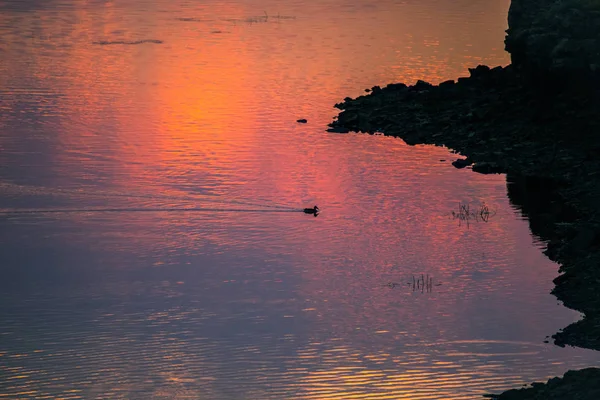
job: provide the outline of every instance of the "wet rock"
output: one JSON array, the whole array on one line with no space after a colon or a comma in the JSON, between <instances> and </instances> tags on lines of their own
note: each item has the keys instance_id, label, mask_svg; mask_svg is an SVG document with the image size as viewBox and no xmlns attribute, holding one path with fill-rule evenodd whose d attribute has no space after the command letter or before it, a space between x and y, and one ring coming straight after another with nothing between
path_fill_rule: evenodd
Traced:
<instances>
[{"instance_id":1,"label":"wet rock","mask_svg":"<svg viewBox=\"0 0 600 400\"><path fill-rule=\"evenodd\" d=\"M483 65L479 65L475 68L470 68L468 69L471 78L484 78L489 76L490 68L490 67Z\"/></svg>"},{"instance_id":2,"label":"wet rock","mask_svg":"<svg viewBox=\"0 0 600 400\"><path fill-rule=\"evenodd\" d=\"M394 90L401 91L407 89L407 85L403 83L391 83L393 84L388 84L386 87L386 89L390 90Z\"/></svg>"},{"instance_id":3,"label":"wet rock","mask_svg":"<svg viewBox=\"0 0 600 400\"><path fill-rule=\"evenodd\" d=\"M472 161L471 161L467 159L458 159L454 161L453 160L452 164L455 168L460 169L464 168L472 164Z\"/></svg>"},{"instance_id":4,"label":"wet rock","mask_svg":"<svg viewBox=\"0 0 600 400\"><path fill-rule=\"evenodd\" d=\"M503 67L499 66L496 66L490 70L490 75L495 76L502 74L504 71ZM508 66L507 69L508 71Z\"/></svg>"},{"instance_id":5,"label":"wet rock","mask_svg":"<svg viewBox=\"0 0 600 400\"><path fill-rule=\"evenodd\" d=\"M350 130L344 127L338 126L334 126L327 129L327 132L340 133L346 133L350 132Z\"/></svg>"},{"instance_id":6,"label":"wet rock","mask_svg":"<svg viewBox=\"0 0 600 400\"><path fill-rule=\"evenodd\" d=\"M506 172L505 168L504 168L497 164L492 162L478 162L473 165L472 170L475 172L483 174L497 174L504 173Z\"/></svg>"},{"instance_id":7,"label":"wet rock","mask_svg":"<svg viewBox=\"0 0 600 400\"><path fill-rule=\"evenodd\" d=\"M410 91L417 92L421 92L426 91L432 88L434 86L433 85L427 82L420 80L418 80L416 84L407 88Z\"/></svg>"},{"instance_id":8,"label":"wet rock","mask_svg":"<svg viewBox=\"0 0 600 400\"><path fill-rule=\"evenodd\" d=\"M498 395L491 394L484 396L496 400L570 400L574 399L581 400L595 400L600 399L600 369L594 368L587 368L577 371L568 371L563 378L552 378L545 384L537 382L532 383L530 388L515 389L507 391Z\"/></svg>"}]
</instances>

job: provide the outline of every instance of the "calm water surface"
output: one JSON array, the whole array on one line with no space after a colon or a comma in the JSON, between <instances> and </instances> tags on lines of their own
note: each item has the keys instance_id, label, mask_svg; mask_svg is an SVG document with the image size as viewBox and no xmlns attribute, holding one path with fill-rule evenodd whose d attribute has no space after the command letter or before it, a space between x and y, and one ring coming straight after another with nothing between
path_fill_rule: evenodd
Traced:
<instances>
[{"instance_id":1,"label":"calm water surface","mask_svg":"<svg viewBox=\"0 0 600 400\"><path fill-rule=\"evenodd\" d=\"M508 0L478 1L227 1L158 0L149 1L0 0L0 398L193 399L465 399L562 374L568 369L599 364L598 353L543 344L544 337L580 318L548 294L558 267L543 256L525 221L509 205L504 176L483 176L449 166L454 156L444 148L406 146L401 140L377 136L328 134L323 131L336 112L331 105L376 84L421 79L437 82L465 74L468 66L509 62L502 49ZM460 202L476 207L483 202L496 212L487 222L473 221L468 225L451 217ZM297 211L315 203L324 211L316 218ZM422 275L433 284L425 291L412 285Z\"/></svg>"}]
</instances>

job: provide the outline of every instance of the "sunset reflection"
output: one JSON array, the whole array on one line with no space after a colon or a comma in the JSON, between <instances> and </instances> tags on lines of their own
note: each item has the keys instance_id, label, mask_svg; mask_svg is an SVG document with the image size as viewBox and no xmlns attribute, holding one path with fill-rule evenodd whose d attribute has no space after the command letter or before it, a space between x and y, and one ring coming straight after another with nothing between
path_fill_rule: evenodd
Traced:
<instances>
[{"instance_id":1,"label":"sunset reflection","mask_svg":"<svg viewBox=\"0 0 600 400\"><path fill-rule=\"evenodd\" d=\"M577 317L548 294L557 268L533 245L526 221L517 218L507 202L505 176L484 176L453 168L450 148L408 146L398 139L358 134L330 134L324 130L335 114L334 104L373 86L423 79L434 83L464 75L477 64L504 65L510 61L502 49L508 1L478 1L288 2L88 1L27 1L0 2L0 223L2 288L0 378L5 397L31 398L376 399L465 399L551 376L598 360L582 350L552 348L539 342ZM451 218L459 202L476 207L484 202L497 211L493 219L464 226ZM411 281L422 274L433 278L431 291L412 290ZM316 218L301 211L316 204L323 210Z\"/></svg>"}]
</instances>

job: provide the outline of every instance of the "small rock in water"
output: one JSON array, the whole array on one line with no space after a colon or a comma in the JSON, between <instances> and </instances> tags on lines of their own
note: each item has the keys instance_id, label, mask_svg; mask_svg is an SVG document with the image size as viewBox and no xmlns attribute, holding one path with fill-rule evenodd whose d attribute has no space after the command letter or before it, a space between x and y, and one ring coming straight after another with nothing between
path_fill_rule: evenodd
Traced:
<instances>
[{"instance_id":1,"label":"small rock in water","mask_svg":"<svg viewBox=\"0 0 600 400\"><path fill-rule=\"evenodd\" d=\"M297 122L300 123L307 123L307 119L298 119Z\"/></svg>"}]
</instances>

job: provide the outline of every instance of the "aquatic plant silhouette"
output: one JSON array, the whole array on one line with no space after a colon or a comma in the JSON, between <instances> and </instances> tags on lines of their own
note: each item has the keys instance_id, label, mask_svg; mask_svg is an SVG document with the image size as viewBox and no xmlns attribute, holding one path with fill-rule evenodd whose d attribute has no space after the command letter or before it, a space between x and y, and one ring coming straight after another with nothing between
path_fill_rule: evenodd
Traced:
<instances>
[{"instance_id":1,"label":"aquatic plant silhouette","mask_svg":"<svg viewBox=\"0 0 600 400\"><path fill-rule=\"evenodd\" d=\"M433 277L431 277L427 273L426 277L422 273L420 278L413 275L412 282L412 292L418 291L420 290L422 294L426 289L428 293L432 291L433 285Z\"/></svg>"},{"instance_id":2,"label":"aquatic plant silhouette","mask_svg":"<svg viewBox=\"0 0 600 400\"><path fill-rule=\"evenodd\" d=\"M413 292L419 291L422 293L426 292L428 293L432 292L433 286L441 286L441 282L434 285L432 275L430 278L429 274L421 274L421 277L413 275L412 278L412 283L408 281L407 285L411 286ZM393 289L400 286L401 284L394 282L389 282L384 285L391 289Z\"/></svg>"},{"instance_id":3,"label":"aquatic plant silhouette","mask_svg":"<svg viewBox=\"0 0 600 400\"><path fill-rule=\"evenodd\" d=\"M458 208L458 212L454 211L451 212L454 220L458 219L460 227L464 222L469 227L471 221L480 222L488 222L491 217L495 216L496 212L495 210L491 210L485 203L482 203L476 210L472 210L469 204L459 203Z\"/></svg>"}]
</instances>

